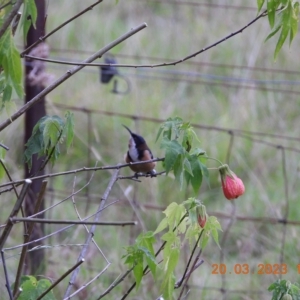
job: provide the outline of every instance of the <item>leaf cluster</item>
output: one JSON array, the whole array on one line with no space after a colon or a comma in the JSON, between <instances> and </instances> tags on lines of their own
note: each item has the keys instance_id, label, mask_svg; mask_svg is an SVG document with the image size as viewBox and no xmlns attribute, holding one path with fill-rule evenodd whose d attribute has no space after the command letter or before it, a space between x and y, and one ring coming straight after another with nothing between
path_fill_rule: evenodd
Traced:
<instances>
[{"instance_id":1,"label":"leaf cluster","mask_svg":"<svg viewBox=\"0 0 300 300\"><path fill-rule=\"evenodd\" d=\"M152 232L147 232L139 235L134 245L132 246L124 247L127 253L121 258L125 258L125 264L132 268L136 283L136 289L138 289L140 285L142 278L144 274L144 269L147 264L148 266L154 278L155 278L156 274L156 270L157 264L155 257L154 249L153 245L154 245L156 241Z\"/></svg>"},{"instance_id":2,"label":"leaf cluster","mask_svg":"<svg viewBox=\"0 0 300 300\"><path fill-rule=\"evenodd\" d=\"M280 31L279 37L277 43L274 54L275 60L284 43L289 34L289 45L293 40L298 32L299 10L299 1L291 0L267 0L267 10L268 18L271 29L270 33L265 40L267 40L274 36L278 32ZM260 12L266 0L257 0L258 12Z\"/></svg>"},{"instance_id":3,"label":"leaf cluster","mask_svg":"<svg viewBox=\"0 0 300 300\"><path fill-rule=\"evenodd\" d=\"M297 283L293 284L290 281L286 280L281 280L279 279L273 283L269 286L268 291L273 291L272 300L279 300L284 299L285 295L290 295L289 299L296 300L300 300L300 287ZM288 299L288 297L285 298Z\"/></svg>"},{"instance_id":4,"label":"leaf cluster","mask_svg":"<svg viewBox=\"0 0 300 300\"><path fill-rule=\"evenodd\" d=\"M164 299L172 299L173 292L175 287L175 269L179 261L181 246L184 241L188 240L191 248L195 245L195 242L199 240L198 247L205 248L208 242L210 236L212 236L218 246L218 230L221 230L221 226L216 218L212 216L208 217L204 228L201 228L198 223L198 219L199 209L202 210L203 204L194 198L190 198L181 204L171 203L164 212L165 216L160 223L155 231L142 234L137 238L135 245L131 246L125 248L127 252L122 258L126 258L125 263L129 265L133 270L137 288L138 288L144 275L144 269L146 263L149 267L154 279L162 279L160 288L163 295ZM154 248L155 238L153 236L165 230L167 231L160 237L163 242L163 249L162 254L163 260L161 265L158 265L155 258ZM155 272L158 267L160 272Z\"/></svg>"},{"instance_id":5,"label":"leaf cluster","mask_svg":"<svg viewBox=\"0 0 300 300\"><path fill-rule=\"evenodd\" d=\"M65 121L56 115L52 116L46 116L42 117L34 127L33 131L31 136L26 144L26 149L24 153L24 159L30 169L32 165L32 156L37 153L39 157L43 156L47 156L47 160L53 163L58 159L60 152L59 144L65 140L67 148L69 148L72 142L74 134L74 120L73 113L67 111L65 115Z\"/></svg>"},{"instance_id":6,"label":"leaf cluster","mask_svg":"<svg viewBox=\"0 0 300 300\"><path fill-rule=\"evenodd\" d=\"M23 88L22 67L21 58L19 52L16 47L13 37L12 27L9 27L0 38L0 112L4 107L8 108L12 96L13 90L19 98L22 98L24 93ZM35 24L37 17L37 12L36 5L34 0L24 0L24 9L20 23L23 28L24 39L26 37L30 26ZM12 6L7 6L0 11L0 29L5 19L10 12Z\"/></svg>"},{"instance_id":7,"label":"leaf cluster","mask_svg":"<svg viewBox=\"0 0 300 300\"><path fill-rule=\"evenodd\" d=\"M179 183L182 190L184 179L187 185L191 184L195 194L198 193L201 186L203 177L208 180L209 174L206 165L204 164L206 160L206 152L200 148L195 146L196 142L199 142L198 138L189 122L184 122L179 116L174 118L170 118L160 126L156 139L157 141L162 134L162 139L160 147L165 150L164 166L167 174L173 170L176 179Z\"/></svg>"},{"instance_id":8,"label":"leaf cluster","mask_svg":"<svg viewBox=\"0 0 300 300\"><path fill-rule=\"evenodd\" d=\"M41 295L51 286L51 282L47 279L43 279L37 280L34 276L30 276L26 275L21 277L21 283L20 287L22 288L22 292L18 298L18 300L31 300L36 299ZM54 300L57 298L55 298L52 290L51 290L42 298L45 300ZM12 288L13 290L13 285Z\"/></svg>"}]
</instances>

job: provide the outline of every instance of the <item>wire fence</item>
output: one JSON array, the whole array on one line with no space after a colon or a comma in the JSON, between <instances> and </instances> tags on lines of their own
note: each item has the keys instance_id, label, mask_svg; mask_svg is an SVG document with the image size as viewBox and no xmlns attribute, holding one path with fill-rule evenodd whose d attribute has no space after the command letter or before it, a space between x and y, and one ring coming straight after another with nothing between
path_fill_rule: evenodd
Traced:
<instances>
[{"instance_id":1,"label":"wire fence","mask_svg":"<svg viewBox=\"0 0 300 300\"><path fill-rule=\"evenodd\" d=\"M282 217L260 217L252 216L249 212L249 215L237 215L235 205L232 206L232 211L228 213L217 211L209 211L209 214L217 217L226 220L226 226L222 234L220 244L222 249L233 228L233 223L250 223L272 224L276 225L276 231L281 236L277 251L278 251L278 265L285 265L285 246L287 237L287 233L292 226L296 228L300 225L300 221L288 218L290 211L293 207L290 204L288 181L289 181L286 164L286 152L300 153L300 149L286 145L287 141L299 142L299 138L286 135L260 132L254 132L245 130L230 128L225 128L214 126L208 126L201 124L193 124L193 127L206 131L215 131L227 135L230 140L227 151L227 161L230 161L231 151L237 139L248 139L257 144L261 144L275 149L281 155L281 165L280 167L283 179L283 186L285 193L283 212ZM91 133L93 129L93 120L98 119L92 117L102 115L114 118L126 118L138 122L162 123L164 120L130 114L112 112L60 104L55 104L55 107L60 110L64 110L77 111L83 115L82 119L86 119L86 133L88 143L87 148L92 149L92 142ZM245 299L251 299L246 297L252 297L256 300L259 294L261 300L265 296L268 300L271 294L267 292L265 287L257 290L241 289L234 289L230 288L229 279L230 275L226 272L220 274L221 278L220 287L203 285L188 285L189 289L200 290L208 290L219 294L219 296L211 294L210 299L232 299L233 295L239 295ZM115 199L115 205L122 206L128 206L133 209L135 214L145 209L155 211L162 211L166 207L153 204L132 203ZM48 193L54 197L68 197L63 190L58 190L48 189ZM226 266L226 254L220 249L219 261L216 267ZM91 193L87 190L83 197L87 197L91 203L96 202L99 196ZM92 164L91 151L89 150L85 159L88 166ZM294 267L294 271L299 273L299 265ZM266 141L266 138L275 139L275 142ZM278 278L283 277L279 272ZM87 174L87 180L91 176Z\"/></svg>"}]
</instances>

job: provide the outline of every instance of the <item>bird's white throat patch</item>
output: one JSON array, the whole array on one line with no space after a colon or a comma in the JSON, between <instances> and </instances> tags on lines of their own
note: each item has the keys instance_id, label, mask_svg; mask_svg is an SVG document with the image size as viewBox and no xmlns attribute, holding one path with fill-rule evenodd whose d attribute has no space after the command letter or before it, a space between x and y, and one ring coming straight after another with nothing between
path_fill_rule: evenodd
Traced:
<instances>
[{"instance_id":1,"label":"bird's white throat patch","mask_svg":"<svg viewBox=\"0 0 300 300\"><path fill-rule=\"evenodd\" d=\"M130 138L128 148L129 146L129 154L132 160L135 162L139 161L138 158L138 152L136 148L136 145L133 139L134 138Z\"/></svg>"}]
</instances>

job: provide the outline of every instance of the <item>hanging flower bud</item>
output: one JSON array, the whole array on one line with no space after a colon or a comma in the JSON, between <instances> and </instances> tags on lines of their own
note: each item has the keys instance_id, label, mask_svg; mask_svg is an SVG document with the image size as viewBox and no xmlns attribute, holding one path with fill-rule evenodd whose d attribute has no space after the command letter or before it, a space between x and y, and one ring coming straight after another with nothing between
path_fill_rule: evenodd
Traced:
<instances>
[{"instance_id":1,"label":"hanging flower bud","mask_svg":"<svg viewBox=\"0 0 300 300\"><path fill-rule=\"evenodd\" d=\"M235 173L231 171L228 165L224 165L220 167L219 166L219 170L221 178L223 192L225 197L229 200L231 200L237 198L243 194L244 194L245 190L244 184L243 183L241 179L237 177Z\"/></svg>"},{"instance_id":2,"label":"hanging flower bud","mask_svg":"<svg viewBox=\"0 0 300 300\"><path fill-rule=\"evenodd\" d=\"M205 206L201 204L201 205L197 207L197 213L198 223L201 228L204 228L206 223L207 217L208 217L207 215Z\"/></svg>"}]
</instances>

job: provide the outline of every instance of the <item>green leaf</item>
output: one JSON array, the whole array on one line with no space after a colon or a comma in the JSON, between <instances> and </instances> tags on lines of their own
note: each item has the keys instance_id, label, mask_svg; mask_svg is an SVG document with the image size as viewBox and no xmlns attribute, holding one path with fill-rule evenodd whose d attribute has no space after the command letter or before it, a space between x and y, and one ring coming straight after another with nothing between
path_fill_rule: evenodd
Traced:
<instances>
[{"instance_id":1,"label":"green leaf","mask_svg":"<svg viewBox=\"0 0 300 300\"><path fill-rule=\"evenodd\" d=\"M64 130L64 134L66 137L66 145L68 149L72 143L74 135L74 114L67 111L65 115L65 119L66 119Z\"/></svg>"},{"instance_id":2,"label":"green leaf","mask_svg":"<svg viewBox=\"0 0 300 300\"><path fill-rule=\"evenodd\" d=\"M11 98L12 94L12 86L8 84L7 84L5 88L4 89L2 99L2 104L4 108L5 102L9 102Z\"/></svg>"},{"instance_id":3,"label":"green leaf","mask_svg":"<svg viewBox=\"0 0 300 300\"><path fill-rule=\"evenodd\" d=\"M23 32L24 38L26 38L28 31L31 25L33 25L35 29L35 27L37 16L37 11L36 7L35 2L34 0L25 0L24 3L24 8L22 17L21 22L22 25L23 23Z\"/></svg>"},{"instance_id":4,"label":"green leaf","mask_svg":"<svg viewBox=\"0 0 300 300\"><path fill-rule=\"evenodd\" d=\"M280 22L278 25L274 27L270 34L266 37L265 42L273 36L281 29L282 25Z\"/></svg>"},{"instance_id":5,"label":"green leaf","mask_svg":"<svg viewBox=\"0 0 300 300\"><path fill-rule=\"evenodd\" d=\"M191 164L187 158L185 157L183 160L183 164L184 170L188 172L191 176L194 176Z\"/></svg>"},{"instance_id":6,"label":"green leaf","mask_svg":"<svg viewBox=\"0 0 300 300\"><path fill-rule=\"evenodd\" d=\"M165 126L161 125L157 134L155 142L157 142L157 141L159 138L164 129L164 127Z\"/></svg>"},{"instance_id":7,"label":"green leaf","mask_svg":"<svg viewBox=\"0 0 300 300\"><path fill-rule=\"evenodd\" d=\"M45 116L40 119L33 129L33 133L26 144L26 149L24 153L25 162L27 162L30 170L32 159L32 155L37 154L40 156L47 155L50 162L54 163L58 158L60 153L59 144L63 139L65 137L64 133L73 134L66 131L65 128L66 126L63 120L58 116ZM72 124L67 125L72 127Z\"/></svg>"},{"instance_id":8,"label":"green leaf","mask_svg":"<svg viewBox=\"0 0 300 300\"><path fill-rule=\"evenodd\" d=\"M44 126L42 134L43 134L44 144L44 151L46 152L48 148L52 148L57 144L60 137L62 133L62 130L60 125L58 121L52 117L49 117L44 123L45 126Z\"/></svg>"},{"instance_id":9,"label":"green leaf","mask_svg":"<svg viewBox=\"0 0 300 300\"><path fill-rule=\"evenodd\" d=\"M165 276L168 277L172 275L177 265L179 258L180 251L179 248L172 248L168 256L166 261L165 262L165 267L166 271ZM163 258L166 259L166 257Z\"/></svg>"},{"instance_id":10,"label":"green leaf","mask_svg":"<svg viewBox=\"0 0 300 300\"><path fill-rule=\"evenodd\" d=\"M290 21L291 25L290 34L290 46L293 39L294 39L297 34L298 30L298 24L299 6L299 2L295 2L297 3L294 3L294 6L292 10L292 15Z\"/></svg>"},{"instance_id":11,"label":"green leaf","mask_svg":"<svg viewBox=\"0 0 300 300\"><path fill-rule=\"evenodd\" d=\"M290 28L289 26L282 26L282 30L281 31L280 36L277 43L274 54L274 59L276 59L278 54L282 47L288 35Z\"/></svg>"},{"instance_id":12,"label":"green leaf","mask_svg":"<svg viewBox=\"0 0 300 300\"><path fill-rule=\"evenodd\" d=\"M167 277L163 283L164 288L163 289L163 296L165 300L174 298L172 297L174 289L175 283L175 277L173 273L171 276Z\"/></svg>"},{"instance_id":13,"label":"green leaf","mask_svg":"<svg viewBox=\"0 0 300 300\"><path fill-rule=\"evenodd\" d=\"M157 228L154 232L154 234L156 234L162 231L166 228L168 227L168 219L166 218L164 218L159 224Z\"/></svg>"},{"instance_id":14,"label":"green leaf","mask_svg":"<svg viewBox=\"0 0 300 300\"><path fill-rule=\"evenodd\" d=\"M138 289L140 285L143 275L143 264L139 263L134 267L133 272L135 278L136 284L136 289Z\"/></svg>"},{"instance_id":15,"label":"green leaf","mask_svg":"<svg viewBox=\"0 0 300 300\"><path fill-rule=\"evenodd\" d=\"M195 156L196 157L192 157L191 166L192 164L192 169L194 176L190 178L191 184L193 188L195 194L198 194L200 188L202 183L202 177L203 179L202 173L202 169L201 164L197 157Z\"/></svg>"},{"instance_id":16,"label":"green leaf","mask_svg":"<svg viewBox=\"0 0 300 300\"><path fill-rule=\"evenodd\" d=\"M180 153L177 157L173 166L173 169L176 180L179 182L179 186L180 190L182 189L183 185L183 155L181 154Z\"/></svg>"},{"instance_id":17,"label":"green leaf","mask_svg":"<svg viewBox=\"0 0 300 300\"><path fill-rule=\"evenodd\" d=\"M267 7L268 17L269 23L271 28L273 28L274 24L276 8L275 9L276 4L276 0L267 0Z\"/></svg>"},{"instance_id":18,"label":"green leaf","mask_svg":"<svg viewBox=\"0 0 300 300\"><path fill-rule=\"evenodd\" d=\"M22 67L20 55L17 49L16 50L12 37L10 46L7 50L7 55L9 72L12 83L17 94L21 99L23 97L22 78Z\"/></svg>"},{"instance_id":19,"label":"green leaf","mask_svg":"<svg viewBox=\"0 0 300 300\"><path fill-rule=\"evenodd\" d=\"M180 154L184 154L184 150L182 146L175 140L170 141L165 138L162 140L161 147L161 148L165 149L165 161L164 159L166 170L166 174L168 174L172 169L177 159Z\"/></svg>"},{"instance_id":20,"label":"green leaf","mask_svg":"<svg viewBox=\"0 0 300 300\"><path fill-rule=\"evenodd\" d=\"M182 217L186 214L186 210L184 206L182 205L178 205L178 204L174 202L170 204L164 212L166 214L168 221L169 226L169 230L173 230L174 227L178 225Z\"/></svg>"},{"instance_id":21,"label":"green leaf","mask_svg":"<svg viewBox=\"0 0 300 300\"><path fill-rule=\"evenodd\" d=\"M259 13L265 1L266 0L257 0L258 12Z\"/></svg>"}]
</instances>

